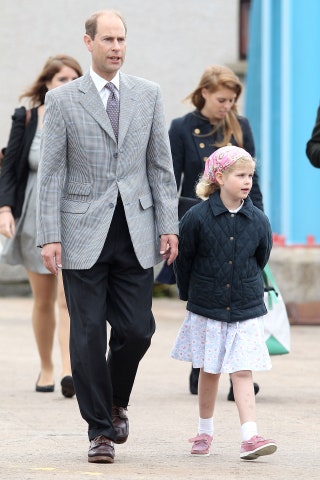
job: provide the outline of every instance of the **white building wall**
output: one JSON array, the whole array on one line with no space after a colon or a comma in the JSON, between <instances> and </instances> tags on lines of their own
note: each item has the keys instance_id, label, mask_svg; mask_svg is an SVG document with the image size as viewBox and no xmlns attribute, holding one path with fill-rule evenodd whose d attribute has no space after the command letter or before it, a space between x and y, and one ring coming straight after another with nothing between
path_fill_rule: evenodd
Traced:
<instances>
[{"instance_id":1,"label":"white building wall","mask_svg":"<svg viewBox=\"0 0 320 480\"><path fill-rule=\"evenodd\" d=\"M75 56L85 71L90 66L90 55L83 44L84 24L86 18L93 12L97 10L112 8L119 10L126 19L128 28L126 61L123 68L124 72L144 77L159 83L163 93L168 124L172 118L182 115L192 107L181 102L195 87L205 67L210 64L235 64L238 60L238 0L121 0L112 2L96 0L0 0L0 103L1 107L0 124L0 147L6 145L11 123L11 116L15 107L19 105L18 98L22 91L34 81L47 58L52 55L63 53Z\"/></svg>"}]
</instances>

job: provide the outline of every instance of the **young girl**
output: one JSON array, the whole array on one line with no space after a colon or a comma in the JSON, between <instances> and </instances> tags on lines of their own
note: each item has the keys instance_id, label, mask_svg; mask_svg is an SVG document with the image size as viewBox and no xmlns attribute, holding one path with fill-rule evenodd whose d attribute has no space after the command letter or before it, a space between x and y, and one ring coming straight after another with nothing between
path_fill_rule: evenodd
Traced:
<instances>
[{"instance_id":1,"label":"young girl","mask_svg":"<svg viewBox=\"0 0 320 480\"><path fill-rule=\"evenodd\" d=\"M251 370L263 371L272 368L263 333L263 317L267 312L264 302L264 291L262 270L268 261L272 244L271 228L266 215L254 205L249 197L255 166L255 162L247 151L234 145L217 149L207 160L204 173L196 188L197 195L205 201L191 208L182 219L180 225L179 255L175 263L175 270L180 299L187 302L187 314L172 351L173 358L190 362L200 370L199 385L199 421L197 435L189 441L193 443L191 455L209 456L214 429L213 416L219 381L221 373L229 373L233 384L235 398L240 419L242 440L240 458L248 460L274 453L277 447L273 440L266 440L258 434L255 412L255 398Z\"/></svg>"}]
</instances>

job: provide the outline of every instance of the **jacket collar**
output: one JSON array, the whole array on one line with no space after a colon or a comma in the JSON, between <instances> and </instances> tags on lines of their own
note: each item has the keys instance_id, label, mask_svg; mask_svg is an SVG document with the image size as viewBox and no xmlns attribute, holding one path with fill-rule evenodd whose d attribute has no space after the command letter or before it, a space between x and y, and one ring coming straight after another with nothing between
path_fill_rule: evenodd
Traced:
<instances>
[{"instance_id":1,"label":"jacket collar","mask_svg":"<svg viewBox=\"0 0 320 480\"><path fill-rule=\"evenodd\" d=\"M220 195L220 191L216 191L211 195L210 196L208 200L210 207L215 217L216 216L226 213L228 210L224 205L221 200ZM242 208L241 208L237 214L241 214L246 216L251 219L253 215L253 205L252 200L248 196L244 201Z\"/></svg>"}]
</instances>

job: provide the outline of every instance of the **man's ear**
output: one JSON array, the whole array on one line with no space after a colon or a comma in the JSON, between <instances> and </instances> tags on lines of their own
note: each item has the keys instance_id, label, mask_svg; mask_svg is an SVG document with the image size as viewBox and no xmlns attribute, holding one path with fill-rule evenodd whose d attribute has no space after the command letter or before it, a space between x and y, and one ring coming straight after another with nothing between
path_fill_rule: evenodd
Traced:
<instances>
[{"instance_id":1,"label":"man's ear","mask_svg":"<svg viewBox=\"0 0 320 480\"><path fill-rule=\"evenodd\" d=\"M84 37L84 42L89 52L92 52L92 41L91 37L87 34L85 34Z\"/></svg>"}]
</instances>

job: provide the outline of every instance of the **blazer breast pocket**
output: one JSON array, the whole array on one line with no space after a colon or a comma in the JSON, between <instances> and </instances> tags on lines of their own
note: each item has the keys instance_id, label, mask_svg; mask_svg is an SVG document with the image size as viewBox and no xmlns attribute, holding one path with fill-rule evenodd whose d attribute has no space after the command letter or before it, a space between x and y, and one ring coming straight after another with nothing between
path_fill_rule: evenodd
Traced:
<instances>
[{"instance_id":1,"label":"blazer breast pocket","mask_svg":"<svg viewBox=\"0 0 320 480\"><path fill-rule=\"evenodd\" d=\"M136 138L137 136L139 137L143 137L143 138L150 135L150 127L152 123L152 119L150 119L150 123L142 123L136 122L130 126L130 130L127 132L127 136L130 137Z\"/></svg>"}]
</instances>

